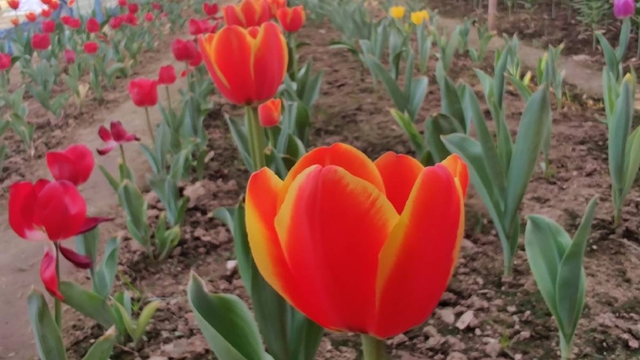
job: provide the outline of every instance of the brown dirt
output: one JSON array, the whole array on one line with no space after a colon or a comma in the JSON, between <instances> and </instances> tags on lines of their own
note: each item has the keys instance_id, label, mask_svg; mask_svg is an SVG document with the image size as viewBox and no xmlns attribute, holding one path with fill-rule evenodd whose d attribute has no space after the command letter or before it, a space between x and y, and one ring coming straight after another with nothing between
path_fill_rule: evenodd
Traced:
<instances>
[{"instance_id":1,"label":"brown dirt","mask_svg":"<svg viewBox=\"0 0 640 360\"><path fill-rule=\"evenodd\" d=\"M640 191L633 189L623 212L624 226L617 230L612 229L610 218L612 211L606 153L606 127L595 118L603 111L586 101L568 103L554 113L554 127L551 160L555 173L547 178L536 172L523 203L522 215L543 214L559 222L573 234L588 200L597 194L600 198L586 261L587 283L587 305L576 339L576 356L582 359L630 359L638 356L640 295L638 256L640 252L640 237L637 232L640 215ZM396 359L557 359L557 336L554 323L535 287L522 250L517 255L513 279L501 279L502 259L499 242L480 200L472 191L467 202L467 230L458 268L437 310L427 324L388 341ZM187 276L192 269L205 279L210 290L237 294L246 298L239 275L226 273L226 261L233 258L231 237L222 224L208 215L215 207L235 204L241 196L247 177L219 111L211 114L206 123L215 157L206 169L206 180L192 186L203 187L202 196L194 197L180 246L165 263L150 263L132 241L124 241L121 253L121 269L140 292L139 301L160 297L164 301L147 331L147 341L142 349L118 348L113 359L144 359L156 356L172 359L206 359L210 357L206 344L191 314L186 298ZM352 144L374 158L389 150L410 154L407 140L387 111L391 104L385 92L373 89L370 76L347 52L327 49L326 44L339 35L329 28L308 26L299 36L314 44L303 49L303 58L313 58L316 69L325 71L322 93L314 111L312 143L316 146L342 141ZM328 333L323 342L317 359L356 359L359 340L354 334ZM66 330L65 336L73 352L72 359L78 359L102 330L85 319L78 319ZM523 106L514 90L509 89L506 100L510 129L516 130ZM469 61L456 59L452 76L477 86ZM439 109L439 93L433 77L421 118ZM473 318L467 327L460 329L455 325L464 313ZM151 193L150 215L158 217L159 206ZM123 222L115 224L124 230ZM222 111L235 110L224 106Z\"/></svg>"}]
</instances>

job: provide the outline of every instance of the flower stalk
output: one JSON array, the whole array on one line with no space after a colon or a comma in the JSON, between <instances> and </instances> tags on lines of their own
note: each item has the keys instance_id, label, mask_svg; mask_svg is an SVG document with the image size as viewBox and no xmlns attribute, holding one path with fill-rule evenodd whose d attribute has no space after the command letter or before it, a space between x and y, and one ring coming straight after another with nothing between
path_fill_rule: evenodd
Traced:
<instances>
[{"instance_id":1,"label":"flower stalk","mask_svg":"<svg viewBox=\"0 0 640 360\"><path fill-rule=\"evenodd\" d=\"M258 113L256 107L248 106L246 108L247 127L250 144L250 153L253 164L253 171L256 171L266 166L266 162L264 152L265 146L261 127L259 121Z\"/></svg>"},{"instance_id":2,"label":"flower stalk","mask_svg":"<svg viewBox=\"0 0 640 360\"><path fill-rule=\"evenodd\" d=\"M364 334L361 336L362 342L362 348L364 360L387 360L384 341L368 335Z\"/></svg>"}]
</instances>

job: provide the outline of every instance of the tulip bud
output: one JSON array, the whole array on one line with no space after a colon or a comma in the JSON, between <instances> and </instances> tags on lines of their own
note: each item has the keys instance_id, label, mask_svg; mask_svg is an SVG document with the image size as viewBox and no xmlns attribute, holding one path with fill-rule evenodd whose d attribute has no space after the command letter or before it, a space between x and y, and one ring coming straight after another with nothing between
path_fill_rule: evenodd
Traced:
<instances>
[{"instance_id":1,"label":"tulip bud","mask_svg":"<svg viewBox=\"0 0 640 360\"><path fill-rule=\"evenodd\" d=\"M165 85L172 85L176 80L177 79L175 69L172 65L168 65L160 68L158 78L158 84Z\"/></svg>"},{"instance_id":2,"label":"tulip bud","mask_svg":"<svg viewBox=\"0 0 640 360\"><path fill-rule=\"evenodd\" d=\"M46 20L42 22L41 26L44 33L51 33L55 32L56 24L54 21L50 20Z\"/></svg>"},{"instance_id":3,"label":"tulip bud","mask_svg":"<svg viewBox=\"0 0 640 360\"><path fill-rule=\"evenodd\" d=\"M36 16L35 12L30 11L25 14L25 18L30 22L35 22L37 19L37 14Z\"/></svg>"},{"instance_id":4,"label":"tulip bud","mask_svg":"<svg viewBox=\"0 0 640 360\"><path fill-rule=\"evenodd\" d=\"M90 33L96 33L100 31L100 25L96 18L89 18L87 21L86 26L87 32Z\"/></svg>"},{"instance_id":5,"label":"tulip bud","mask_svg":"<svg viewBox=\"0 0 640 360\"><path fill-rule=\"evenodd\" d=\"M90 55L94 54L98 51L99 47L99 44L96 42L86 42L83 46L84 51L85 53Z\"/></svg>"},{"instance_id":6,"label":"tulip bud","mask_svg":"<svg viewBox=\"0 0 640 360\"><path fill-rule=\"evenodd\" d=\"M157 82L156 80L141 78L131 80L129 85L128 90L132 100L136 106L141 107L151 107L156 105L158 101Z\"/></svg>"},{"instance_id":7,"label":"tulip bud","mask_svg":"<svg viewBox=\"0 0 640 360\"><path fill-rule=\"evenodd\" d=\"M272 99L258 106L259 121L262 127L271 127L279 125L281 115L282 101L281 99Z\"/></svg>"},{"instance_id":8,"label":"tulip bud","mask_svg":"<svg viewBox=\"0 0 640 360\"><path fill-rule=\"evenodd\" d=\"M2 53L0 53L0 71L8 70L11 66L11 55Z\"/></svg>"},{"instance_id":9,"label":"tulip bud","mask_svg":"<svg viewBox=\"0 0 640 360\"><path fill-rule=\"evenodd\" d=\"M402 19L404 16L406 11L405 7L401 6L394 6L389 9L389 13L392 18L398 19Z\"/></svg>"},{"instance_id":10,"label":"tulip bud","mask_svg":"<svg viewBox=\"0 0 640 360\"><path fill-rule=\"evenodd\" d=\"M49 48L51 44L51 42L49 34L41 33L35 33L37 34L33 34L31 42L32 44L33 49L38 50L45 50Z\"/></svg>"},{"instance_id":11,"label":"tulip bud","mask_svg":"<svg viewBox=\"0 0 640 360\"><path fill-rule=\"evenodd\" d=\"M614 16L619 19L626 18L635 15L635 0L614 0Z\"/></svg>"},{"instance_id":12,"label":"tulip bud","mask_svg":"<svg viewBox=\"0 0 640 360\"><path fill-rule=\"evenodd\" d=\"M69 49L65 49L63 54L64 56L65 62L70 65L70 64L74 64L76 59L76 54L73 50Z\"/></svg>"}]
</instances>

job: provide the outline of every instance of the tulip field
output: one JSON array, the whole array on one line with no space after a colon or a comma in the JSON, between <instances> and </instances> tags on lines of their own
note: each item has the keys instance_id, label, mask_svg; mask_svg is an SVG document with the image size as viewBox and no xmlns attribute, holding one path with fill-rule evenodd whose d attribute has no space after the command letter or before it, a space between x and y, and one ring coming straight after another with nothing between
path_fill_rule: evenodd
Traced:
<instances>
[{"instance_id":1,"label":"tulip field","mask_svg":"<svg viewBox=\"0 0 640 360\"><path fill-rule=\"evenodd\" d=\"M334 360L629 359L640 357L640 189L636 178L640 165L640 127L634 114L636 105L635 41L640 44L633 0L617 0L609 7L587 1L500 2L500 35L484 26L483 1L448 2L336 0L147 1L119 0L116 6L82 12L74 1L43 0L44 11L20 13L20 0L8 0L5 14L14 26L0 32L0 178L5 254L0 257L1 295L0 357L49 360L106 359ZM562 66L567 54L590 56L602 83L600 97L582 93ZM567 35L566 42L551 35L577 22L590 31Z\"/></svg>"}]
</instances>

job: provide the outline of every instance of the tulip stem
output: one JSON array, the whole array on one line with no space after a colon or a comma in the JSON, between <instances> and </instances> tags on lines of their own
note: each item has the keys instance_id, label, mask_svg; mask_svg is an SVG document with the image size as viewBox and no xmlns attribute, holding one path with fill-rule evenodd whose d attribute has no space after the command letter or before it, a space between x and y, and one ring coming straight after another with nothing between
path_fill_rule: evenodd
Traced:
<instances>
[{"instance_id":1,"label":"tulip stem","mask_svg":"<svg viewBox=\"0 0 640 360\"><path fill-rule=\"evenodd\" d=\"M264 134L262 133L262 129L260 125L256 107L247 106L245 109L248 133L250 145L250 152L253 164L253 171L256 171L266 166L266 162L264 154L265 147L264 142Z\"/></svg>"},{"instance_id":2,"label":"tulip stem","mask_svg":"<svg viewBox=\"0 0 640 360\"><path fill-rule=\"evenodd\" d=\"M54 310L55 322L58 327L62 332L62 317L61 300L54 296ZM59 255L60 257L59 245L58 243L54 243L56 254L56 263L55 265L56 277L59 283L60 277Z\"/></svg>"},{"instance_id":3,"label":"tulip stem","mask_svg":"<svg viewBox=\"0 0 640 360\"><path fill-rule=\"evenodd\" d=\"M152 143L155 147L155 137L152 125L151 124L150 116L149 114L148 107L144 107L145 111L146 119L148 130L150 134L152 142Z\"/></svg>"},{"instance_id":4,"label":"tulip stem","mask_svg":"<svg viewBox=\"0 0 640 360\"><path fill-rule=\"evenodd\" d=\"M172 104L170 94L169 87L167 86L165 86L166 95L167 99L167 103L170 110L173 114Z\"/></svg>"},{"instance_id":5,"label":"tulip stem","mask_svg":"<svg viewBox=\"0 0 640 360\"><path fill-rule=\"evenodd\" d=\"M122 144L119 144L119 147L123 164L126 168L127 165L125 155L124 149Z\"/></svg>"},{"instance_id":6,"label":"tulip stem","mask_svg":"<svg viewBox=\"0 0 640 360\"><path fill-rule=\"evenodd\" d=\"M362 342L362 349L364 357L364 360L386 360L387 358L385 349L385 345L384 341L368 335L364 334L361 336Z\"/></svg>"}]
</instances>

